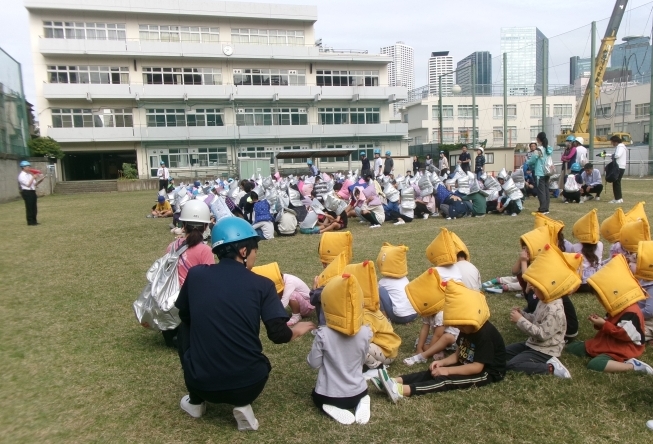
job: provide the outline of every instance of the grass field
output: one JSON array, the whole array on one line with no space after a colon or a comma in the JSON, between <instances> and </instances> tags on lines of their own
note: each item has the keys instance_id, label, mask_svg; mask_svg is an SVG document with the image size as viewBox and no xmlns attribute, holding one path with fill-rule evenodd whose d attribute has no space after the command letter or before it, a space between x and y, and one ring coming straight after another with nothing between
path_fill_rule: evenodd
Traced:
<instances>
[{"instance_id":1,"label":"grass field","mask_svg":"<svg viewBox=\"0 0 653 444\"><path fill-rule=\"evenodd\" d=\"M653 442L653 432L646 430L645 421L653 418L653 378L631 373L614 375L589 372L584 360L564 354L562 358L574 377L570 380L509 374L503 382L485 388L412 398L394 405L382 394L371 389L372 417L368 425L341 426L317 412L309 397L317 375L305 362L313 338L310 334L286 345L274 345L262 334L263 347L274 368L267 386L253 406L260 424L259 432L238 433L229 405L209 405L205 417L196 421L179 409L179 399L186 393L177 354L164 346L161 336L136 324L131 305L145 283L144 273L172 239L167 226L170 221L144 218L155 197L151 192L49 196L39 200L39 227L26 227L22 200L0 205L0 226L7 228L6 251L1 257L0 324L0 441L11 443L60 442L388 442L500 443L525 442ZM409 245L409 278L415 278L429 266L423 251L444 224L463 238L484 280L508 273L519 249L518 236L532 228L537 201L530 199L520 217L487 216L483 219L442 220L433 219L373 230L354 222L350 228L354 237L354 262L375 258L384 241ZM321 269L317 251L319 236L300 235L261 243L258 264L278 261L283 271L294 274L309 282ZM525 339L508 320L509 308L525 303L511 294L488 295L492 321L501 331L507 344ZM551 217L567 222L565 232L570 238L573 221L596 206L601 220L615 210L606 200L582 205L564 205L557 200L551 203ZM593 295L579 294L572 297L581 320L580 340L594 335L587 315L604 312ZM421 323L396 327L403 340L398 361L389 368L392 376L409 371L400 360L410 355ZM625 211L641 199L653 202L653 181L624 181ZM653 364L653 351L648 350L641 359ZM647 206L649 217L653 221L652 205Z\"/></svg>"}]
</instances>

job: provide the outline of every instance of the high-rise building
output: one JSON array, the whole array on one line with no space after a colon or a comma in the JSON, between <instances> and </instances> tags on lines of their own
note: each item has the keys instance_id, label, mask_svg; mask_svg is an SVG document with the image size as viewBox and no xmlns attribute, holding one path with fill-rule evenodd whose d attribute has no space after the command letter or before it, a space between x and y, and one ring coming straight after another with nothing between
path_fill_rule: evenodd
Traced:
<instances>
[{"instance_id":1,"label":"high-rise building","mask_svg":"<svg viewBox=\"0 0 653 444\"><path fill-rule=\"evenodd\" d=\"M194 0L158 0L154 2L130 2L111 0L89 3L85 0L23 0L28 11L37 101L42 134L57 139L66 155L56 166L64 180L117 179L123 164L136 164L140 178L155 177L159 162L165 162L173 177L233 177L254 159L284 172L305 168L306 158L312 158L324 172L347 168L350 160L357 161L361 150L372 158L374 148L398 154L408 130L406 123L393 123L388 100L406 100L408 88L387 86L389 56L315 46L314 25L317 19L317 7L309 6Z\"/></svg>"},{"instance_id":2,"label":"high-rise building","mask_svg":"<svg viewBox=\"0 0 653 444\"><path fill-rule=\"evenodd\" d=\"M536 27L512 27L510 28L501 28L501 53L507 53L507 81L509 95L525 95L542 94L542 74L544 59L543 42L548 40L544 34Z\"/></svg>"},{"instance_id":3,"label":"high-rise building","mask_svg":"<svg viewBox=\"0 0 653 444\"><path fill-rule=\"evenodd\" d=\"M453 65L453 57L449 55L449 51L442 51L438 52L432 52L428 62L428 71L429 93L435 95L439 94L439 83L441 78L442 84L442 91L443 95L450 95L454 84Z\"/></svg>"},{"instance_id":4,"label":"high-rise building","mask_svg":"<svg viewBox=\"0 0 653 444\"><path fill-rule=\"evenodd\" d=\"M388 86L406 87L408 91L414 89L415 80L414 61L414 49L400 41L393 45L380 48L380 53L393 58L388 67ZM397 115L399 107L403 105L406 101L401 101L393 104L394 115Z\"/></svg>"},{"instance_id":5,"label":"high-rise building","mask_svg":"<svg viewBox=\"0 0 653 444\"><path fill-rule=\"evenodd\" d=\"M591 58L581 58L577 56L572 56L570 59L570 85L574 85L576 80L582 77L589 77L591 70Z\"/></svg>"},{"instance_id":6,"label":"high-rise building","mask_svg":"<svg viewBox=\"0 0 653 444\"><path fill-rule=\"evenodd\" d=\"M626 72L630 71L630 77L644 83L650 82L651 64L651 47L648 36L629 36L622 39L623 43L614 46L611 58L611 68L616 69L621 68L624 72L623 78L625 80L627 76Z\"/></svg>"},{"instance_id":7,"label":"high-rise building","mask_svg":"<svg viewBox=\"0 0 653 444\"><path fill-rule=\"evenodd\" d=\"M472 91L472 73L475 72L476 92L477 95L491 95L492 81L492 58L490 52L486 51L479 51L471 54L457 63L456 70L456 82L461 88L462 95L470 95Z\"/></svg>"}]
</instances>

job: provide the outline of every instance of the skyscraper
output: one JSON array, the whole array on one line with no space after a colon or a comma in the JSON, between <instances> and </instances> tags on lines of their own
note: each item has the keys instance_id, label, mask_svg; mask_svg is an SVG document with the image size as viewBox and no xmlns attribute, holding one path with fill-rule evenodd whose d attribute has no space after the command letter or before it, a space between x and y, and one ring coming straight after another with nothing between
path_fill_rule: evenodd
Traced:
<instances>
[{"instance_id":1,"label":"skyscraper","mask_svg":"<svg viewBox=\"0 0 653 444\"><path fill-rule=\"evenodd\" d=\"M410 90L414 88L415 79L414 64L414 49L400 41L393 45L380 48L380 53L392 57L393 61L388 65L388 78L389 86L403 86Z\"/></svg>"},{"instance_id":2,"label":"skyscraper","mask_svg":"<svg viewBox=\"0 0 653 444\"><path fill-rule=\"evenodd\" d=\"M625 72L630 71L632 78L636 78L644 83L648 82L650 78L651 68L651 47L648 36L629 36L622 39L623 43L615 45L611 57L611 68L621 68Z\"/></svg>"},{"instance_id":3,"label":"skyscraper","mask_svg":"<svg viewBox=\"0 0 653 444\"><path fill-rule=\"evenodd\" d=\"M581 58L577 56L570 57L570 85L574 85L575 81L579 78L583 77L590 76L591 66L591 58Z\"/></svg>"},{"instance_id":4,"label":"skyscraper","mask_svg":"<svg viewBox=\"0 0 653 444\"><path fill-rule=\"evenodd\" d=\"M449 55L449 51L442 51L438 52L432 52L429 59L428 70L429 94L439 94L439 86L440 76L443 75L441 78L442 82L442 92L445 96L451 94L451 90L454 83L453 68L453 57ZM448 75L443 74L453 73Z\"/></svg>"},{"instance_id":5,"label":"skyscraper","mask_svg":"<svg viewBox=\"0 0 653 444\"><path fill-rule=\"evenodd\" d=\"M490 52L486 51L479 51L471 54L457 63L456 70L456 82L461 88L462 95L470 95L472 90L472 72L476 73L476 94L481 95L491 95L492 75L492 58Z\"/></svg>"},{"instance_id":6,"label":"skyscraper","mask_svg":"<svg viewBox=\"0 0 653 444\"><path fill-rule=\"evenodd\" d=\"M536 27L513 27L511 28L501 28L501 53L507 53L507 79L509 95L526 95L541 94L542 88L542 72L544 60L543 42L548 40L544 34Z\"/></svg>"},{"instance_id":7,"label":"skyscraper","mask_svg":"<svg viewBox=\"0 0 653 444\"><path fill-rule=\"evenodd\" d=\"M415 80L414 61L414 49L400 41L393 45L380 48L380 53L392 57L392 61L388 66L388 86L401 86L406 87L408 91L414 89ZM399 107L401 107L405 101L401 101L393 104L394 115L397 115Z\"/></svg>"}]
</instances>

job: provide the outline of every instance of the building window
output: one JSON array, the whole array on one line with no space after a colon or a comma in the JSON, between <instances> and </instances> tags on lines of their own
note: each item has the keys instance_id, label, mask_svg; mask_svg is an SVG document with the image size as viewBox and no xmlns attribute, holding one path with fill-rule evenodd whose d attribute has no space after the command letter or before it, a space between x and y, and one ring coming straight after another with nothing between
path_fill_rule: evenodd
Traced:
<instances>
[{"instance_id":1,"label":"building window","mask_svg":"<svg viewBox=\"0 0 653 444\"><path fill-rule=\"evenodd\" d=\"M238 157L253 158L260 158L265 159L267 158L272 165L274 162L274 153L273 148L259 147L246 147L241 149L238 154Z\"/></svg>"},{"instance_id":2,"label":"building window","mask_svg":"<svg viewBox=\"0 0 653 444\"><path fill-rule=\"evenodd\" d=\"M599 136L606 136L610 134L611 132L611 125L597 125L596 128L596 135Z\"/></svg>"},{"instance_id":3,"label":"building window","mask_svg":"<svg viewBox=\"0 0 653 444\"><path fill-rule=\"evenodd\" d=\"M126 40L125 24L70 22L65 22L43 21L45 39L46 38L79 39L98 40Z\"/></svg>"},{"instance_id":4,"label":"building window","mask_svg":"<svg viewBox=\"0 0 653 444\"><path fill-rule=\"evenodd\" d=\"M631 113L631 101L629 100L625 101L615 102L615 115L617 116L630 115Z\"/></svg>"},{"instance_id":5,"label":"building window","mask_svg":"<svg viewBox=\"0 0 653 444\"><path fill-rule=\"evenodd\" d=\"M496 142L503 142L503 127L494 127L493 130L493 141Z\"/></svg>"},{"instance_id":6,"label":"building window","mask_svg":"<svg viewBox=\"0 0 653 444\"><path fill-rule=\"evenodd\" d=\"M131 109L102 109L95 111L88 109L72 109L56 108L52 110L52 126L55 128L80 128L103 127L133 127L133 115Z\"/></svg>"},{"instance_id":7,"label":"building window","mask_svg":"<svg viewBox=\"0 0 653 444\"><path fill-rule=\"evenodd\" d=\"M531 104L530 107L530 117L533 118L538 118L538 119L542 117L542 105L540 104ZM549 116L550 114L550 108L548 104L546 106L546 115Z\"/></svg>"},{"instance_id":8,"label":"building window","mask_svg":"<svg viewBox=\"0 0 653 444\"><path fill-rule=\"evenodd\" d=\"M221 69L217 68L183 68L149 67L143 67L143 80L144 84L157 84L172 85L176 84L193 85L218 85L222 84L222 76Z\"/></svg>"},{"instance_id":9,"label":"building window","mask_svg":"<svg viewBox=\"0 0 653 444\"><path fill-rule=\"evenodd\" d=\"M454 110L453 105L443 105L442 108L442 118L445 119L453 119L454 115ZM435 105L433 106L432 107L432 120L439 120L439 106Z\"/></svg>"},{"instance_id":10,"label":"building window","mask_svg":"<svg viewBox=\"0 0 653 444\"><path fill-rule=\"evenodd\" d=\"M185 112L184 109L146 109L146 119L148 127L181 127L186 126Z\"/></svg>"},{"instance_id":11,"label":"building window","mask_svg":"<svg viewBox=\"0 0 653 444\"><path fill-rule=\"evenodd\" d=\"M129 84L129 67L93 66L53 66L49 65L47 68L49 83L99 84Z\"/></svg>"},{"instance_id":12,"label":"building window","mask_svg":"<svg viewBox=\"0 0 653 444\"><path fill-rule=\"evenodd\" d=\"M553 117L567 118L571 118L573 114L572 104L554 104L553 107Z\"/></svg>"},{"instance_id":13,"label":"building window","mask_svg":"<svg viewBox=\"0 0 653 444\"><path fill-rule=\"evenodd\" d=\"M459 143L466 143L473 142L473 140L472 127L460 127L458 128L459 134ZM477 139L478 141L478 126L475 130L476 141Z\"/></svg>"},{"instance_id":14,"label":"building window","mask_svg":"<svg viewBox=\"0 0 653 444\"><path fill-rule=\"evenodd\" d=\"M380 108L318 108L318 113L319 125L345 124L376 124L380 123Z\"/></svg>"},{"instance_id":15,"label":"building window","mask_svg":"<svg viewBox=\"0 0 653 444\"><path fill-rule=\"evenodd\" d=\"M191 162L199 166L214 166L227 165L228 163L227 148L197 148L198 154L191 154ZM194 162L192 161L197 160Z\"/></svg>"},{"instance_id":16,"label":"building window","mask_svg":"<svg viewBox=\"0 0 653 444\"><path fill-rule=\"evenodd\" d=\"M461 118L469 118L473 117L472 114L472 105L458 105L458 117ZM477 118L478 116L478 105L476 105L474 110L476 115Z\"/></svg>"},{"instance_id":17,"label":"building window","mask_svg":"<svg viewBox=\"0 0 653 444\"><path fill-rule=\"evenodd\" d=\"M486 152L485 154L484 152L485 160L485 164L494 164L494 153L488 152L490 153Z\"/></svg>"},{"instance_id":18,"label":"building window","mask_svg":"<svg viewBox=\"0 0 653 444\"><path fill-rule=\"evenodd\" d=\"M346 162L350 159L346 156L333 156L329 157L321 157L319 162ZM323 149L344 149L344 146L341 144L327 144L322 146ZM361 149L357 149L352 155L358 155ZM363 149L367 145L362 145Z\"/></svg>"},{"instance_id":19,"label":"building window","mask_svg":"<svg viewBox=\"0 0 653 444\"><path fill-rule=\"evenodd\" d=\"M541 126L531 126L530 129L530 137L531 141L535 141L537 137L537 136L541 130Z\"/></svg>"},{"instance_id":20,"label":"building window","mask_svg":"<svg viewBox=\"0 0 653 444\"><path fill-rule=\"evenodd\" d=\"M627 132L628 130L628 122L621 122L619 123L615 123L614 125L615 129L615 132Z\"/></svg>"},{"instance_id":21,"label":"building window","mask_svg":"<svg viewBox=\"0 0 653 444\"><path fill-rule=\"evenodd\" d=\"M641 118L648 117L650 113L650 103L644 103L646 104L641 104L635 105L635 117L637 118Z\"/></svg>"},{"instance_id":22,"label":"building window","mask_svg":"<svg viewBox=\"0 0 653 444\"><path fill-rule=\"evenodd\" d=\"M517 107L516 103L511 105L507 105L507 108L506 108L508 119L515 119L517 116ZM503 119L503 105L493 105L493 119Z\"/></svg>"},{"instance_id":23,"label":"building window","mask_svg":"<svg viewBox=\"0 0 653 444\"><path fill-rule=\"evenodd\" d=\"M435 143L453 143L455 141L454 132L454 127L442 127L442 142L440 142L439 138L440 134L439 133L439 129L436 128L433 132L433 139Z\"/></svg>"},{"instance_id":24,"label":"building window","mask_svg":"<svg viewBox=\"0 0 653 444\"><path fill-rule=\"evenodd\" d=\"M232 28L231 33L232 43L243 43L267 45L304 45L304 30L278 30L258 29L236 28Z\"/></svg>"},{"instance_id":25,"label":"building window","mask_svg":"<svg viewBox=\"0 0 653 444\"><path fill-rule=\"evenodd\" d=\"M354 70L350 71L328 70L317 70L316 81L317 86L379 86L379 71L374 71Z\"/></svg>"},{"instance_id":26,"label":"building window","mask_svg":"<svg viewBox=\"0 0 653 444\"><path fill-rule=\"evenodd\" d=\"M242 108L237 110L236 119L237 126L259 126L282 125L307 125L307 108Z\"/></svg>"},{"instance_id":27,"label":"building window","mask_svg":"<svg viewBox=\"0 0 653 444\"><path fill-rule=\"evenodd\" d=\"M195 109L186 112L186 116L187 126L224 126L224 121L222 109Z\"/></svg>"},{"instance_id":28,"label":"building window","mask_svg":"<svg viewBox=\"0 0 653 444\"><path fill-rule=\"evenodd\" d=\"M234 85L254 85L277 86L285 86L289 85L296 86L304 86L306 83L306 70L280 69L233 69L233 81Z\"/></svg>"},{"instance_id":29,"label":"building window","mask_svg":"<svg viewBox=\"0 0 653 444\"><path fill-rule=\"evenodd\" d=\"M139 34L140 40L150 41L173 42L179 42L212 43L219 42L219 28L211 27L196 27L168 25L139 25Z\"/></svg>"},{"instance_id":30,"label":"building window","mask_svg":"<svg viewBox=\"0 0 653 444\"><path fill-rule=\"evenodd\" d=\"M598 105L596 108L596 117L599 118L608 118L612 117L611 110L611 105L609 104L607 105Z\"/></svg>"}]
</instances>

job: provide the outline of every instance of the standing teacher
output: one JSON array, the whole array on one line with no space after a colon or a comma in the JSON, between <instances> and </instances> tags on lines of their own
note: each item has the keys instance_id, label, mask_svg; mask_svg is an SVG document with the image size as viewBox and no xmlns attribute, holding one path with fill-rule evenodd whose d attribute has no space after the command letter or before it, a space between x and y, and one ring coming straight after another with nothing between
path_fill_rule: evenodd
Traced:
<instances>
[{"instance_id":1,"label":"standing teacher","mask_svg":"<svg viewBox=\"0 0 653 444\"><path fill-rule=\"evenodd\" d=\"M43 181L44 177L38 180L35 177L33 173L30 169L31 164L27 161L21 161L19 164L22 170L18 176L18 180L21 191L21 195L25 203L27 225L30 226L40 225L37 221L37 203L36 186Z\"/></svg>"},{"instance_id":2,"label":"standing teacher","mask_svg":"<svg viewBox=\"0 0 653 444\"><path fill-rule=\"evenodd\" d=\"M462 145L462 152L459 156L458 158L458 162L460 165L462 170L466 173L470 171L471 165L471 156L468 152L468 149L466 145Z\"/></svg>"},{"instance_id":3,"label":"standing teacher","mask_svg":"<svg viewBox=\"0 0 653 444\"><path fill-rule=\"evenodd\" d=\"M160 161L160 167L157 171L157 176L159 180L159 190L166 190L168 186L168 182L170 177L169 173L169 169L166 166L164 161Z\"/></svg>"},{"instance_id":4,"label":"standing teacher","mask_svg":"<svg viewBox=\"0 0 653 444\"><path fill-rule=\"evenodd\" d=\"M206 411L206 402L230 404L234 406L233 413L240 431L257 430L259 425L250 404L262 393L272 367L264 352L259 338L260 322L264 323L268 338L276 344L286 343L314 329L315 325L310 322L299 322L291 329L286 324L289 318L278 296L273 282L250 271L256 261L259 237L250 224L241 218L229 217L219 221L212 230L212 251L221 260L215 265L197 265L189 270L175 305L179 309L180 325L180 352L185 381L189 394L181 398L180 407L193 417L200 418Z\"/></svg>"}]
</instances>

